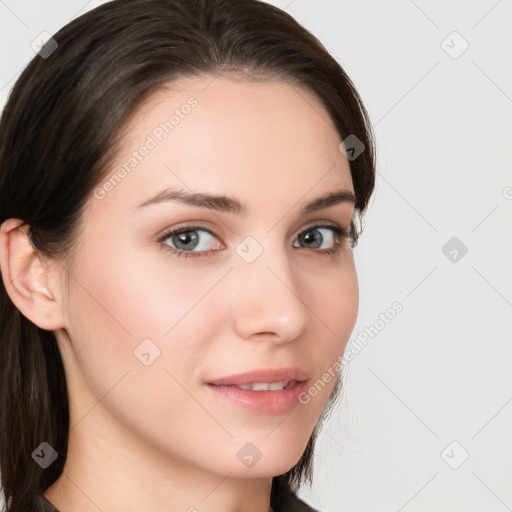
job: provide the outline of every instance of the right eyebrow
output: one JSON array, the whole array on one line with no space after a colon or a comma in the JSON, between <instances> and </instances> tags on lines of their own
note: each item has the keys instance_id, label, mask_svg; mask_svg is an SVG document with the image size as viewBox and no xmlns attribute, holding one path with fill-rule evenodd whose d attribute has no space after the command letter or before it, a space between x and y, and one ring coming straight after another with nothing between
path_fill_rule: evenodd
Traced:
<instances>
[{"instance_id":1,"label":"right eyebrow","mask_svg":"<svg viewBox=\"0 0 512 512\"><path fill-rule=\"evenodd\" d=\"M247 206L239 201L235 198L222 195L218 195L207 193L188 192L171 188L167 188L138 204L135 208L139 208L158 203L173 201L193 206L201 207L216 211L247 215Z\"/></svg>"}]
</instances>

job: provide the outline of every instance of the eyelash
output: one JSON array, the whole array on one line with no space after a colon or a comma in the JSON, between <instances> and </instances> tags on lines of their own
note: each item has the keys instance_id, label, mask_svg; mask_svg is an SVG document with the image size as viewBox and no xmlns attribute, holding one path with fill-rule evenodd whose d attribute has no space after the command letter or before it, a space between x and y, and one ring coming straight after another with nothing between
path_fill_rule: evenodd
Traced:
<instances>
[{"instance_id":1,"label":"eyelash","mask_svg":"<svg viewBox=\"0 0 512 512\"><path fill-rule=\"evenodd\" d=\"M327 228L332 230L334 235L334 246L328 249L312 250L322 256L329 256L333 257L337 255L345 244L349 244L352 248L353 237L352 230L349 232L344 228L337 225L327 224L321 224L308 227L299 233L299 235L304 233L310 230L314 230L318 228ZM192 231L199 230L207 232L218 239L217 235L210 230L200 226L192 226L176 228L166 231L163 235L158 238L158 242L162 245L165 250L178 257L201 257L206 256L212 252L216 252L216 250L194 252L175 249L164 242L172 236ZM298 248L307 249L304 246Z\"/></svg>"}]
</instances>

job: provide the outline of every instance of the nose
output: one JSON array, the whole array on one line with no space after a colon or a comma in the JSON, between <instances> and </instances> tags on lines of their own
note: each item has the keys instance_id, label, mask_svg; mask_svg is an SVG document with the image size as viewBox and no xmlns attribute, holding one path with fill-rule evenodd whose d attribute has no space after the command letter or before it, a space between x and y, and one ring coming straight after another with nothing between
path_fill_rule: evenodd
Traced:
<instances>
[{"instance_id":1,"label":"nose","mask_svg":"<svg viewBox=\"0 0 512 512\"><path fill-rule=\"evenodd\" d=\"M241 258L236 262L235 267L231 273L231 291L234 328L239 336L244 339L266 339L282 343L290 342L301 336L307 329L311 327L312 313L308 305L307 290L301 287L299 276L292 266L289 256L282 248L271 251L266 249L253 263L248 263Z\"/></svg>"}]
</instances>

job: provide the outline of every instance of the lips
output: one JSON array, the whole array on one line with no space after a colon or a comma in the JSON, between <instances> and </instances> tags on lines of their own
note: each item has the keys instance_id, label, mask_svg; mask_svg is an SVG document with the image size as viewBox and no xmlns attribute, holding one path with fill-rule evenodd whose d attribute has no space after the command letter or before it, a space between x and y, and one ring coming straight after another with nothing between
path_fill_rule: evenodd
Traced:
<instances>
[{"instance_id":1,"label":"lips","mask_svg":"<svg viewBox=\"0 0 512 512\"><path fill-rule=\"evenodd\" d=\"M218 400L249 411L261 415L276 415L289 413L300 404L299 396L306 391L309 376L307 372L297 367L274 369L269 368L250 371L204 382L205 391Z\"/></svg>"},{"instance_id":2,"label":"lips","mask_svg":"<svg viewBox=\"0 0 512 512\"><path fill-rule=\"evenodd\" d=\"M266 368L258 369L248 372L236 374L221 378L208 381L206 384L218 386L239 386L244 385L265 383L270 384L274 383L295 381L300 383L308 380L309 376L305 370L297 367L291 367L278 369Z\"/></svg>"}]
</instances>

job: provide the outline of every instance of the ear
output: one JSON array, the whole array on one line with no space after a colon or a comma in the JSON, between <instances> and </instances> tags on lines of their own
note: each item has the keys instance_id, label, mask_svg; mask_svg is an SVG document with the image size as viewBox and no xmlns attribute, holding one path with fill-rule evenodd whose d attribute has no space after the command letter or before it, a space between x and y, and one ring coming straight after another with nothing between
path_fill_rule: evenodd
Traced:
<instances>
[{"instance_id":1,"label":"ear","mask_svg":"<svg viewBox=\"0 0 512 512\"><path fill-rule=\"evenodd\" d=\"M34 248L28 235L29 227L21 220L12 218L3 222L0 227L0 269L6 290L14 304L24 316L40 328L47 330L57 330L64 327L64 317L62 309L60 283L57 275L53 273L50 265Z\"/></svg>"}]
</instances>

